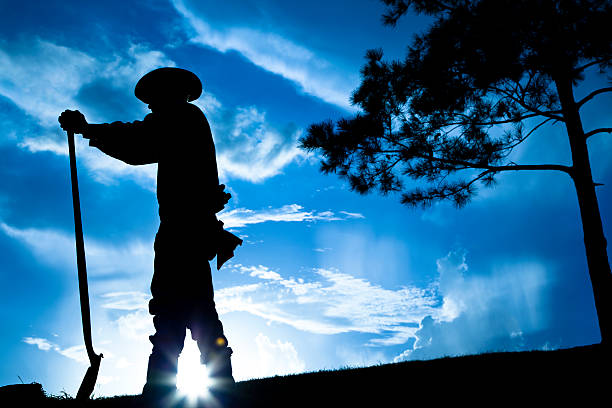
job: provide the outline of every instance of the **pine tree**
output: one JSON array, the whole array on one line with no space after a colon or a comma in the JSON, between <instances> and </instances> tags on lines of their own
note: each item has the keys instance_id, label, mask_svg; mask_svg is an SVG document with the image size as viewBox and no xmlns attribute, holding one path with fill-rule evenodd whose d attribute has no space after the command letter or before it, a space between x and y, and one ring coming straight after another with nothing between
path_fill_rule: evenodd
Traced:
<instances>
[{"instance_id":1,"label":"pine tree","mask_svg":"<svg viewBox=\"0 0 612 408\"><path fill-rule=\"evenodd\" d=\"M593 136L612 132L612 128L583 129L580 110L583 106L598 99L598 95L612 91L612 86L596 89L578 101L574 96L574 88L595 70L608 75L612 64L612 2L603 0L381 0L389 7L383 18L385 24L394 25L410 10L431 16L435 21L427 30L415 37L403 61L384 61L382 50L368 50L362 72L362 82L352 95L352 102L361 108L361 112L352 118L312 124L301 141L301 147L322 154L321 170L325 173L336 173L348 179L353 189L360 193L378 190L383 193L398 192L406 205L428 207L434 202L449 200L461 208L475 194L477 185L492 186L500 173L519 171L556 171L566 173L575 185L583 228L586 253L603 343L609 344L612 337L612 279L598 203L590 166L587 140ZM555 163L517 164L510 160L512 150L549 125L565 125L573 162L569 166ZM406 187L408 179L419 180L424 187Z\"/></svg>"}]
</instances>

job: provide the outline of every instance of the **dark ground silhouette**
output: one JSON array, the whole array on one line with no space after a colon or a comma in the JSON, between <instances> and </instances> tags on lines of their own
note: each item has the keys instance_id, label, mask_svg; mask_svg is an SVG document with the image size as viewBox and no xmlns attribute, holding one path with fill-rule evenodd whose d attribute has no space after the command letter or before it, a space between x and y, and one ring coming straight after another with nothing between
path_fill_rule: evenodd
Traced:
<instances>
[{"instance_id":1,"label":"dark ground silhouette","mask_svg":"<svg viewBox=\"0 0 612 408\"><path fill-rule=\"evenodd\" d=\"M424 404L435 407L444 404L472 406L549 406L572 403L579 407L606 406L609 399L609 374L610 356L609 349L601 345L595 345L563 350L496 353L422 361L407 362L362 368L320 372L245 381L236 384L235 407L370 407L397 407ZM125 396L95 399L82 404L70 398L44 398L38 391L39 406L64 408L82 406L98 408L130 408L145 407L141 396ZM0 405L8 401L9 393L0 388ZM208 407L214 405L202 403L197 407Z\"/></svg>"}]
</instances>

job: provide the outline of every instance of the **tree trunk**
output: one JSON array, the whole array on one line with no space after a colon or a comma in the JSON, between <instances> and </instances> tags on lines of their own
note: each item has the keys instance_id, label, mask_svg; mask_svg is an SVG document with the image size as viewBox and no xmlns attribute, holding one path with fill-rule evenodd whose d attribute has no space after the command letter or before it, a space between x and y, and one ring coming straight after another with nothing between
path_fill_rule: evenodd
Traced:
<instances>
[{"instance_id":1,"label":"tree trunk","mask_svg":"<svg viewBox=\"0 0 612 408\"><path fill-rule=\"evenodd\" d=\"M573 165L572 177L575 185L580 211L584 235L584 240L589 271L599 323L602 344L610 344L612 333L612 276L606 248L607 244L604 234L602 224L595 188L592 177L587 144L578 109L575 103L571 79L567 78L555 79L555 81L562 108L570 143Z\"/></svg>"}]
</instances>

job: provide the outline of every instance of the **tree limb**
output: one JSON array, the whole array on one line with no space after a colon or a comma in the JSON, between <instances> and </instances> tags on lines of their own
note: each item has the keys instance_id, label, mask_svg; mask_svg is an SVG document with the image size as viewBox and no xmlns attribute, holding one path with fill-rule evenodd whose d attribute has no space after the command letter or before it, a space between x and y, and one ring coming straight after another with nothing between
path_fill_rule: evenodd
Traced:
<instances>
[{"instance_id":1,"label":"tree limb","mask_svg":"<svg viewBox=\"0 0 612 408\"><path fill-rule=\"evenodd\" d=\"M574 73L579 73L592 66L608 61L610 61L610 59L611 58L608 57L604 58L592 61L580 67L577 67L575 70L574 68Z\"/></svg>"},{"instance_id":2,"label":"tree limb","mask_svg":"<svg viewBox=\"0 0 612 408\"><path fill-rule=\"evenodd\" d=\"M602 88L594 91L576 103L577 108L579 108L582 106L594 97L602 93L608 92L612 92L612 87L605 87L607 88Z\"/></svg>"},{"instance_id":3,"label":"tree limb","mask_svg":"<svg viewBox=\"0 0 612 408\"><path fill-rule=\"evenodd\" d=\"M454 186L439 186L435 189L431 189L425 192L425 196L423 196L419 199L416 200L411 200L408 195L404 195L403 201L406 203L413 201L411 205L416 205L417 201L421 202L421 205L427 205L426 203L435 199L445 200L454 197L459 197L459 199L455 198L455 202L457 206L462 206L466 200L466 198L461 198L461 193L465 191L469 193L470 187L476 182L491 173L488 170L481 173L468 182L459 184Z\"/></svg>"},{"instance_id":4,"label":"tree limb","mask_svg":"<svg viewBox=\"0 0 612 408\"><path fill-rule=\"evenodd\" d=\"M612 128L598 128L600 129L595 129L584 134L585 138L589 138L589 137L599 133L612 133Z\"/></svg>"},{"instance_id":5,"label":"tree limb","mask_svg":"<svg viewBox=\"0 0 612 408\"><path fill-rule=\"evenodd\" d=\"M526 140L532 134L539 128L548 122L554 119L548 118L543 121L530 130L525 136L520 138L513 144L506 146L501 149L497 150L500 151L507 150L511 150Z\"/></svg>"},{"instance_id":6,"label":"tree limb","mask_svg":"<svg viewBox=\"0 0 612 408\"><path fill-rule=\"evenodd\" d=\"M514 118L502 120L493 120L485 122L477 122L473 123L470 117L462 113L457 113L457 115L465 118L465 121L461 122L453 122L444 124L445 126L462 125L472 124L478 126L490 126L502 124L514 123L523 121L523 120L539 116L542 116L542 113L532 113L524 115ZM563 120L561 117L557 120ZM557 119L552 117L549 119Z\"/></svg>"},{"instance_id":7,"label":"tree limb","mask_svg":"<svg viewBox=\"0 0 612 408\"><path fill-rule=\"evenodd\" d=\"M571 175L573 172L573 168L565 165L550 164L530 165L515 165L493 166L484 164L472 163L460 160L445 159L431 155L414 155L414 157L455 165L461 165L470 168L487 170L491 172L513 171L526 170L548 170L561 171Z\"/></svg>"},{"instance_id":8,"label":"tree limb","mask_svg":"<svg viewBox=\"0 0 612 408\"><path fill-rule=\"evenodd\" d=\"M542 116L560 121L565 122L565 119L561 116L556 115L563 112L561 111L542 111L537 108L530 106L523 100L518 98L507 90L497 87L490 87L490 89L496 92L506 95L510 99L517 103L525 109L535 114L531 115L526 115L527 117L532 116Z\"/></svg>"}]
</instances>

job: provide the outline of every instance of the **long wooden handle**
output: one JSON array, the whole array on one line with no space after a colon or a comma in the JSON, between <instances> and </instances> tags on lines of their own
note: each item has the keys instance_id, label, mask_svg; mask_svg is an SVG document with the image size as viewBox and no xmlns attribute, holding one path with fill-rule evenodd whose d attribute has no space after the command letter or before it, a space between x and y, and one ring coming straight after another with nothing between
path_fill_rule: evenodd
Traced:
<instances>
[{"instance_id":1,"label":"long wooden handle","mask_svg":"<svg viewBox=\"0 0 612 408\"><path fill-rule=\"evenodd\" d=\"M76 400L82 401L88 399L92 393L97 380L102 354L98 355L94 352L92 342L89 298L86 265L79 196L75 148L74 133L69 130L68 137L70 167L74 216L76 247L78 279L83 332L85 345L90 362L90 366L87 371L76 395Z\"/></svg>"},{"instance_id":2,"label":"long wooden handle","mask_svg":"<svg viewBox=\"0 0 612 408\"><path fill-rule=\"evenodd\" d=\"M79 290L84 340L88 356L92 365L97 362L98 366L101 357L94 352L92 343L90 311L86 264L80 205L76 162L74 132L68 131L68 139L70 166L75 230L77 263Z\"/></svg>"}]
</instances>

